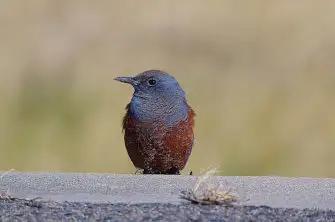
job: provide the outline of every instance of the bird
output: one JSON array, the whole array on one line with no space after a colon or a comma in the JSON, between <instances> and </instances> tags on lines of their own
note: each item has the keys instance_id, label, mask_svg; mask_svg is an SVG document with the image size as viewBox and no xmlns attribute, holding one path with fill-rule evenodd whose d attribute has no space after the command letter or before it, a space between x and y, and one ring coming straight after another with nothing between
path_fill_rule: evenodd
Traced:
<instances>
[{"instance_id":1,"label":"bird","mask_svg":"<svg viewBox=\"0 0 335 222\"><path fill-rule=\"evenodd\" d=\"M143 170L143 174L155 174L180 175L180 171L183 170L191 154L194 143L194 124L195 112L186 100L185 92L174 77L168 73L160 70L148 70L133 76L123 76L114 78L114 80L132 85L134 92L132 98L126 107L126 111L122 123L122 131L124 134L124 141L128 155L134 166L138 169Z\"/></svg>"}]
</instances>

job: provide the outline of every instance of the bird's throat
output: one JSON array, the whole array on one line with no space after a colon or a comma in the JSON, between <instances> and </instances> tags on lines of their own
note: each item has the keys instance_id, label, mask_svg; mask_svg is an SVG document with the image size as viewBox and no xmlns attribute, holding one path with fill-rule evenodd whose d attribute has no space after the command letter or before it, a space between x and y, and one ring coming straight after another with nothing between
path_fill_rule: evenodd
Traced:
<instances>
[{"instance_id":1,"label":"bird's throat","mask_svg":"<svg viewBox=\"0 0 335 222\"><path fill-rule=\"evenodd\" d=\"M168 125L171 125L187 118L188 111L188 107L185 99L173 100L169 101L151 100L141 98L137 97L133 97L130 103L129 107L131 116L142 122L163 122Z\"/></svg>"}]
</instances>

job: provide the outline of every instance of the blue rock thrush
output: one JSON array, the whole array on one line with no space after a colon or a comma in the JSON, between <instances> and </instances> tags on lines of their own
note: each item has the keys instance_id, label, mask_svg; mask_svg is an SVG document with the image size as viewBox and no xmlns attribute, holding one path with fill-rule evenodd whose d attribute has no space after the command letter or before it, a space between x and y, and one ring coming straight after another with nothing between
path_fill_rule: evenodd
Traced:
<instances>
[{"instance_id":1,"label":"blue rock thrush","mask_svg":"<svg viewBox=\"0 0 335 222\"><path fill-rule=\"evenodd\" d=\"M194 141L194 134L193 130L195 113L192 108L188 105L185 97L185 93L174 77L165 72L157 70L151 70L140 73L134 77L117 77L115 80L133 85L134 91L133 96L130 102L126 107L126 114L123 120L124 141L129 156L135 167L143 170L143 174L180 174L180 171L184 168L191 153Z\"/></svg>"}]
</instances>

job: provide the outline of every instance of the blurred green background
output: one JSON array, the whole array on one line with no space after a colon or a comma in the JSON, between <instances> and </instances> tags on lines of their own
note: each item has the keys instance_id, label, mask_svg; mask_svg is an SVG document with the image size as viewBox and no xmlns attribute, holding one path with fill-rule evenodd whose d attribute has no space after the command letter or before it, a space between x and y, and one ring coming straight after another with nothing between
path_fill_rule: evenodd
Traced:
<instances>
[{"instance_id":1,"label":"blurred green background","mask_svg":"<svg viewBox=\"0 0 335 222\"><path fill-rule=\"evenodd\" d=\"M264 1L208 1L184 0L102 1L32 0L28 1L0 1L0 10L0 170L14 169L20 171L56 171L134 173L134 168L126 153L121 132L121 121L133 91L131 87L112 80L118 75L133 75L148 69L162 69L174 75L187 93L189 103L197 113L195 147L184 172L192 170L196 174L209 167L219 167L220 175L266 175L328 177L335 177L335 32L334 17L335 1Z\"/></svg>"}]
</instances>

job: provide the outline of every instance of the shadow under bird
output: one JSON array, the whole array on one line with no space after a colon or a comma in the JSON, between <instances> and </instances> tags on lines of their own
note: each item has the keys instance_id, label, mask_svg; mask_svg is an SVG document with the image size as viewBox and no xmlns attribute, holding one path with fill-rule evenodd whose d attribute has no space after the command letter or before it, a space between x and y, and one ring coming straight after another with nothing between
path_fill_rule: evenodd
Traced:
<instances>
[{"instance_id":1,"label":"shadow under bird","mask_svg":"<svg viewBox=\"0 0 335 222\"><path fill-rule=\"evenodd\" d=\"M167 73L159 70L150 70L141 73L133 77L117 77L115 80L133 85L134 91L133 96L130 102L126 107L126 113L123 119L123 128L125 145L129 156L135 167L139 169L143 169L143 174L180 174L180 171L184 168L191 153L194 142L194 121L195 113L192 108L188 105L185 97L185 93L175 78Z\"/></svg>"}]
</instances>

